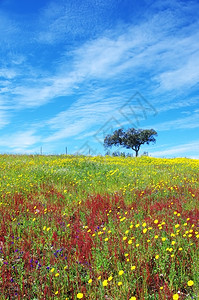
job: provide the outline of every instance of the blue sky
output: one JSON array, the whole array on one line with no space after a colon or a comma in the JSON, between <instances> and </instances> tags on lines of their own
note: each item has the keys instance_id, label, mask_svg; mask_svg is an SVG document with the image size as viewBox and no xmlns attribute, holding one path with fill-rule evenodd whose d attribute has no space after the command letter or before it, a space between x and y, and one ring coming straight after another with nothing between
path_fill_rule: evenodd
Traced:
<instances>
[{"instance_id":1,"label":"blue sky","mask_svg":"<svg viewBox=\"0 0 199 300\"><path fill-rule=\"evenodd\" d=\"M44 0L0 0L0 7L0 153L40 153L41 146L44 154L64 154L66 146L69 154L78 153L105 154L102 144L104 136L121 127L125 129L133 127L146 129L153 128L158 132L156 145L142 146L140 154L146 151L153 157L184 157L199 158L199 101L198 97L199 85L199 1L186 1L100 0L58 0L54 1Z\"/></svg>"}]
</instances>

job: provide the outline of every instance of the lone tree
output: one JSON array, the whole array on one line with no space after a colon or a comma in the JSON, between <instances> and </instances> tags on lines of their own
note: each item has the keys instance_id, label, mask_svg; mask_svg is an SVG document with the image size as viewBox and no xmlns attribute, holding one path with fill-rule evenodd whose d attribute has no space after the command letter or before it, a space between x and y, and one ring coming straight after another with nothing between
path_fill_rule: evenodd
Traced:
<instances>
[{"instance_id":1,"label":"lone tree","mask_svg":"<svg viewBox=\"0 0 199 300\"><path fill-rule=\"evenodd\" d=\"M136 158L138 155L138 153L140 149L140 146L144 144L148 144L151 142L155 143L156 141L155 137L153 136L157 136L157 132L153 129L146 129L148 130L129 128L126 132L122 129L115 130L112 135L107 135L104 140L104 144L105 148L115 146L122 146L128 149L130 149L130 148L136 152Z\"/></svg>"}]
</instances>

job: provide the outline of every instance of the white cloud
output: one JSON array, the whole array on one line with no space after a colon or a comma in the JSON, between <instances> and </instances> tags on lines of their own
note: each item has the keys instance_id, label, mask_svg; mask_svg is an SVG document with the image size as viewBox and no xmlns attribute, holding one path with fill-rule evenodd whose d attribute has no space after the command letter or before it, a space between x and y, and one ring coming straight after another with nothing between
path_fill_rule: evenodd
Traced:
<instances>
[{"instance_id":1,"label":"white cloud","mask_svg":"<svg viewBox=\"0 0 199 300\"><path fill-rule=\"evenodd\" d=\"M167 131L175 129L189 129L198 128L199 126L199 114L195 113L194 113L186 117L177 119L170 121L168 121L151 125L151 127L159 131Z\"/></svg>"},{"instance_id":2,"label":"white cloud","mask_svg":"<svg viewBox=\"0 0 199 300\"><path fill-rule=\"evenodd\" d=\"M169 149L163 150L164 151L159 151L151 152L150 154L153 156L157 157L172 156L181 156L186 157L190 156L195 157L196 154L196 157L199 150L199 141L195 141L193 142L176 146ZM186 154L189 153L189 155Z\"/></svg>"},{"instance_id":3,"label":"white cloud","mask_svg":"<svg viewBox=\"0 0 199 300\"><path fill-rule=\"evenodd\" d=\"M1 136L0 142L0 146L5 146L10 148L13 149L13 148L24 149L31 146L40 141L41 138L39 136L35 135L35 131L33 130L28 130L26 131L22 131L10 134L9 136L7 135L5 135Z\"/></svg>"}]
</instances>

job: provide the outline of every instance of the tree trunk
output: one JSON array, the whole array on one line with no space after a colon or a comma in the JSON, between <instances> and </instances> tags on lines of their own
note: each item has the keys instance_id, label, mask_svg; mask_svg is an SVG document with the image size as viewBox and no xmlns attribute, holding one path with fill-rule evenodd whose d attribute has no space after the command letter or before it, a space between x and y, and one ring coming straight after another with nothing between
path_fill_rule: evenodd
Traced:
<instances>
[{"instance_id":1,"label":"tree trunk","mask_svg":"<svg viewBox=\"0 0 199 300\"><path fill-rule=\"evenodd\" d=\"M138 154L139 150L135 150L136 154L136 157L138 157Z\"/></svg>"}]
</instances>

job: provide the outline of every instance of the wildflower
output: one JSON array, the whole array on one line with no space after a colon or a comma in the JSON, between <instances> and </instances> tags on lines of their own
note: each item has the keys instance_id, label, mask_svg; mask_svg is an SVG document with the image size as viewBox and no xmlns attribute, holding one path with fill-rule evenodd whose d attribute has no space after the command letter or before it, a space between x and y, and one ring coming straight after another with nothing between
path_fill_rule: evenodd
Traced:
<instances>
[{"instance_id":1,"label":"wildflower","mask_svg":"<svg viewBox=\"0 0 199 300\"><path fill-rule=\"evenodd\" d=\"M132 244L132 240L129 240L128 243L129 245Z\"/></svg>"},{"instance_id":2,"label":"wildflower","mask_svg":"<svg viewBox=\"0 0 199 300\"><path fill-rule=\"evenodd\" d=\"M133 224L131 224L129 228L132 229L133 228Z\"/></svg>"},{"instance_id":3,"label":"wildflower","mask_svg":"<svg viewBox=\"0 0 199 300\"><path fill-rule=\"evenodd\" d=\"M162 241L165 241L167 239L164 237L163 236Z\"/></svg>"},{"instance_id":4,"label":"wildflower","mask_svg":"<svg viewBox=\"0 0 199 300\"><path fill-rule=\"evenodd\" d=\"M108 285L108 280L104 280L102 283L104 287Z\"/></svg>"},{"instance_id":5,"label":"wildflower","mask_svg":"<svg viewBox=\"0 0 199 300\"><path fill-rule=\"evenodd\" d=\"M187 286L193 286L194 284L195 283L191 280L189 280L187 284L189 285Z\"/></svg>"},{"instance_id":6,"label":"wildflower","mask_svg":"<svg viewBox=\"0 0 199 300\"><path fill-rule=\"evenodd\" d=\"M148 239L147 242L148 243L151 241Z\"/></svg>"},{"instance_id":7,"label":"wildflower","mask_svg":"<svg viewBox=\"0 0 199 300\"><path fill-rule=\"evenodd\" d=\"M114 278L111 276L110 276L108 277L108 281L110 281Z\"/></svg>"},{"instance_id":8,"label":"wildflower","mask_svg":"<svg viewBox=\"0 0 199 300\"><path fill-rule=\"evenodd\" d=\"M159 259L159 255L157 255L156 254L155 259Z\"/></svg>"},{"instance_id":9,"label":"wildflower","mask_svg":"<svg viewBox=\"0 0 199 300\"><path fill-rule=\"evenodd\" d=\"M136 247L139 247L139 244L136 244Z\"/></svg>"},{"instance_id":10,"label":"wildflower","mask_svg":"<svg viewBox=\"0 0 199 300\"><path fill-rule=\"evenodd\" d=\"M144 227L146 227L146 222L145 222L141 225Z\"/></svg>"},{"instance_id":11,"label":"wildflower","mask_svg":"<svg viewBox=\"0 0 199 300\"><path fill-rule=\"evenodd\" d=\"M172 245L176 245L174 244L177 242L173 241L171 243Z\"/></svg>"},{"instance_id":12,"label":"wildflower","mask_svg":"<svg viewBox=\"0 0 199 300\"><path fill-rule=\"evenodd\" d=\"M104 241L108 241L108 238L105 238Z\"/></svg>"},{"instance_id":13,"label":"wildflower","mask_svg":"<svg viewBox=\"0 0 199 300\"><path fill-rule=\"evenodd\" d=\"M59 277L59 275L61 274L57 273L56 272L55 277Z\"/></svg>"},{"instance_id":14,"label":"wildflower","mask_svg":"<svg viewBox=\"0 0 199 300\"><path fill-rule=\"evenodd\" d=\"M120 270L118 274L120 275L120 276L124 274L124 271L122 270Z\"/></svg>"},{"instance_id":15,"label":"wildflower","mask_svg":"<svg viewBox=\"0 0 199 300\"><path fill-rule=\"evenodd\" d=\"M136 300L136 296L135 298L134 296L129 299L130 300Z\"/></svg>"},{"instance_id":16,"label":"wildflower","mask_svg":"<svg viewBox=\"0 0 199 300\"><path fill-rule=\"evenodd\" d=\"M123 238L123 240L124 242L127 238L125 235Z\"/></svg>"},{"instance_id":17,"label":"wildflower","mask_svg":"<svg viewBox=\"0 0 199 300\"><path fill-rule=\"evenodd\" d=\"M139 223L134 226L137 228L141 225Z\"/></svg>"},{"instance_id":18,"label":"wildflower","mask_svg":"<svg viewBox=\"0 0 199 300\"><path fill-rule=\"evenodd\" d=\"M50 272L53 273L55 269L56 268L52 268Z\"/></svg>"},{"instance_id":19,"label":"wildflower","mask_svg":"<svg viewBox=\"0 0 199 300\"><path fill-rule=\"evenodd\" d=\"M118 286L121 286L122 284L122 282L118 282Z\"/></svg>"},{"instance_id":20,"label":"wildflower","mask_svg":"<svg viewBox=\"0 0 199 300\"><path fill-rule=\"evenodd\" d=\"M179 250L180 251L184 250L180 247Z\"/></svg>"},{"instance_id":21,"label":"wildflower","mask_svg":"<svg viewBox=\"0 0 199 300\"><path fill-rule=\"evenodd\" d=\"M143 233L146 233L147 232L147 228L144 228L143 231Z\"/></svg>"},{"instance_id":22,"label":"wildflower","mask_svg":"<svg viewBox=\"0 0 199 300\"><path fill-rule=\"evenodd\" d=\"M158 237L158 235L154 235L156 236L153 238L157 239Z\"/></svg>"},{"instance_id":23,"label":"wildflower","mask_svg":"<svg viewBox=\"0 0 199 300\"><path fill-rule=\"evenodd\" d=\"M89 279L88 282L90 285L92 283L92 279Z\"/></svg>"},{"instance_id":24,"label":"wildflower","mask_svg":"<svg viewBox=\"0 0 199 300\"><path fill-rule=\"evenodd\" d=\"M163 287L161 285L160 290L163 290Z\"/></svg>"},{"instance_id":25,"label":"wildflower","mask_svg":"<svg viewBox=\"0 0 199 300\"><path fill-rule=\"evenodd\" d=\"M157 224L159 222L156 218L156 220L154 220L154 223Z\"/></svg>"},{"instance_id":26,"label":"wildflower","mask_svg":"<svg viewBox=\"0 0 199 300\"><path fill-rule=\"evenodd\" d=\"M78 293L77 296L78 299L82 299L83 297L83 293Z\"/></svg>"},{"instance_id":27,"label":"wildflower","mask_svg":"<svg viewBox=\"0 0 199 300\"><path fill-rule=\"evenodd\" d=\"M181 225L177 224L176 223L175 228L177 228Z\"/></svg>"},{"instance_id":28,"label":"wildflower","mask_svg":"<svg viewBox=\"0 0 199 300\"><path fill-rule=\"evenodd\" d=\"M58 293L58 291L56 291L55 294L56 296Z\"/></svg>"},{"instance_id":29,"label":"wildflower","mask_svg":"<svg viewBox=\"0 0 199 300\"><path fill-rule=\"evenodd\" d=\"M179 295L178 294L174 294L173 296L173 300L178 300L179 299Z\"/></svg>"},{"instance_id":30,"label":"wildflower","mask_svg":"<svg viewBox=\"0 0 199 300\"><path fill-rule=\"evenodd\" d=\"M101 279L101 275L96 279L100 280Z\"/></svg>"},{"instance_id":31,"label":"wildflower","mask_svg":"<svg viewBox=\"0 0 199 300\"><path fill-rule=\"evenodd\" d=\"M131 270L135 270L136 268L136 266L131 266Z\"/></svg>"}]
</instances>

